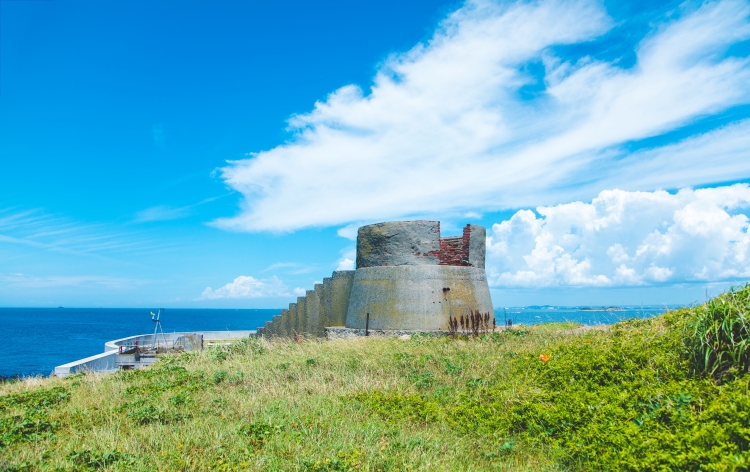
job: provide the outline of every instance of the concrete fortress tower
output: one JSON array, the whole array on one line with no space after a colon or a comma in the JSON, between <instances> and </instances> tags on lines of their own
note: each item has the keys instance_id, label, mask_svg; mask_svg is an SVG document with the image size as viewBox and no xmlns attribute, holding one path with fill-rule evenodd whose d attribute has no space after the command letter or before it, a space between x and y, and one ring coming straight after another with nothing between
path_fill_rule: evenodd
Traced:
<instances>
[{"instance_id":1,"label":"concrete fortress tower","mask_svg":"<svg viewBox=\"0 0 750 472\"><path fill-rule=\"evenodd\" d=\"M485 272L486 231L482 226L465 225L462 236L441 238L439 221L418 220L381 223L361 227L358 231L356 271L337 271L303 296L257 331L260 336L292 336L297 335L334 337L364 334L369 313L369 329L383 334L407 331L428 332L449 331L449 317L467 316L472 312L489 313L494 320L494 313Z\"/></svg>"},{"instance_id":2,"label":"concrete fortress tower","mask_svg":"<svg viewBox=\"0 0 750 472\"><path fill-rule=\"evenodd\" d=\"M369 328L374 330L447 331L449 316L460 317L476 310L494 316L485 269L486 228L475 225L465 225L462 236L441 238L439 221L420 221L381 223L365 226L358 229L356 268L347 311L346 328L365 329L367 314L370 313Z\"/></svg>"}]
</instances>

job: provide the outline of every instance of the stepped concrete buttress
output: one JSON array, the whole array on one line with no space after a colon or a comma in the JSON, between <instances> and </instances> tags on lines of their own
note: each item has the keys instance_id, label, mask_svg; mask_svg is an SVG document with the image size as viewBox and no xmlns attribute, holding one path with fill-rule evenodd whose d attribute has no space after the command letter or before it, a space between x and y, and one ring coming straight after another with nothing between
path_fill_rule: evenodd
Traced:
<instances>
[{"instance_id":1,"label":"stepped concrete buttress","mask_svg":"<svg viewBox=\"0 0 750 472\"><path fill-rule=\"evenodd\" d=\"M297 300L259 331L264 336L291 336L298 334L314 337L331 336L331 332L337 330L364 334L369 312L369 328L383 333L424 332L449 331L448 318L465 316L476 310L494 316L485 270L486 231L483 227L469 224L464 227L461 236L441 238L439 221L420 220L380 223L361 227L358 231L356 270L336 271Z\"/></svg>"}]
</instances>

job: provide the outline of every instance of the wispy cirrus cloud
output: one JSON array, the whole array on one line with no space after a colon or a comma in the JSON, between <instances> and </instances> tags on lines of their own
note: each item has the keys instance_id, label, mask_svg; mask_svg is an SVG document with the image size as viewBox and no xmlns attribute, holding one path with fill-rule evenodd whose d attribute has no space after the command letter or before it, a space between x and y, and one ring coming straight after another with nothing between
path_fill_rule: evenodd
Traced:
<instances>
[{"instance_id":1,"label":"wispy cirrus cloud","mask_svg":"<svg viewBox=\"0 0 750 472\"><path fill-rule=\"evenodd\" d=\"M159 205L157 206L147 208L136 213L134 220L136 222L142 222L165 221L184 218L190 215L190 207L179 207L177 208L164 205Z\"/></svg>"},{"instance_id":2,"label":"wispy cirrus cloud","mask_svg":"<svg viewBox=\"0 0 750 472\"><path fill-rule=\"evenodd\" d=\"M108 258L130 253L139 253L144 254L169 249L169 245L155 239L144 233L125 230L110 224L91 224L81 223L70 218L51 215L39 209L21 210L7 208L0 210L0 243L25 246L42 250L80 256L101 257Z\"/></svg>"},{"instance_id":3,"label":"wispy cirrus cloud","mask_svg":"<svg viewBox=\"0 0 750 472\"><path fill-rule=\"evenodd\" d=\"M472 0L448 16L429 41L383 62L367 94L352 84L338 89L308 113L292 117L289 125L296 134L291 142L234 162L222 170L225 182L246 197L239 215L214 221L218 227L251 231L289 231L304 227L335 225L403 217L526 207L592 197L602 190L614 187L641 190L750 178L746 136L750 121L744 120L718 131L704 128L633 153L629 144L676 130L699 119L750 101L750 66L745 48L731 48L750 38L750 3L738 0L701 3L687 2L676 10L639 20L648 32L624 54L634 56L634 65L624 66L622 58L596 54L596 40L610 33L615 22L599 2L587 0L504 3L487 0ZM720 135L733 143L723 147L720 166L712 163ZM687 165L680 165L681 156L689 156ZM626 37L612 39L626 44Z\"/></svg>"},{"instance_id":4,"label":"wispy cirrus cloud","mask_svg":"<svg viewBox=\"0 0 750 472\"><path fill-rule=\"evenodd\" d=\"M133 278L122 277L87 275L79 276L55 275L37 275L20 273L0 274L0 281L9 287L26 288L80 287L88 287L112 290L126 290L145 285L151 281Z\"/></svg>"},{"instance_id":5,"label":"wispy cirrus cloud","mask_svg":"<svg viewBox=\"0 0 750 472\"><path fill-rule=\"evenodd\" d=\"M279 262L272 264L262 271L265 272L277 270L281 270L283 272L294 275L299 275L309 273L315 271L317 267L313 265L304 264L300 263L288 262Z\"/></svg>"},{"instance_id":6,"label":"wispy cirrus cloud","mask_svg":"<svg viewBox=\"0 0 750 472\"><path fill-rule=\"evenodd\" d=\"M180 207L174 207L167 205L159 205L147 208L136 213L133 221L139 223L174 220L189 217L192 213L192 209L199 206L219 199L230 194L226 194L218 196L207 198L197 203Z\"/></svg>"}]
</instances>

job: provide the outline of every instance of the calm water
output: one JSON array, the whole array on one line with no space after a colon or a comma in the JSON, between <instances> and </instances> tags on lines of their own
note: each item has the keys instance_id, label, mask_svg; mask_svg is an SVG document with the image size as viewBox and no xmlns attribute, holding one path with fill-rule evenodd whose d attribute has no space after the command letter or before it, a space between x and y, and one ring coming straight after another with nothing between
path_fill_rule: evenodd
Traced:
<instances>
[{"instance_id":1,"label":"calm water","mask_svg":"<svg viewBox=\"0 0 750 472\"><path fill-rule=\"evenodd\" d=\"M148 309L0 308L0 325L4 339L0 353L0 376L23 375L48 375L55 366L103 352L104 342L133 335L151 333L154 328ZM162 323L165 332L180 331L236 330L256 329L281 311L278 309L168 309L163 312ZM591 311L568 307L495 308L498 325L503 325L506 318L512 320L514 324L533 324L568 321L590 325L615 323L623 319L651 317L663 313L667 308L663 306L621 307L623 311Z\"/></svg>"},{"instance_id":2,"label":"calm water","mask_svg":"<svg viewBox=\"0 0 750 472\"><path fill-rule=\"evenodd\" d=\"M587 309L590 307L525 307L495 308L495 315L499 325L503 325L506 318L512 320L513 324L537 324L551 322L574 322L586 325L613 324L625 319L642 318L649 318L664 313L667 309L676 307L662 306L623 306L611 311L599 308Z\"/></svg>"},{"instance_id":3,"label":"calm water","mask_svg":"<svg viewBox=\"0 0 750 472\"><path fill-rule=\"evenodd\" d=\"M0 355L0 376L23 375L49 375L55 366L103 352L106 341L139 334L152 333L154 328L148 309L0 308L0 323L3 339ZM240 330L256 329L281 311L280 309L167 309L162 314L162 325L165 332L180 331Z\"/></svg>"}]
</instances>

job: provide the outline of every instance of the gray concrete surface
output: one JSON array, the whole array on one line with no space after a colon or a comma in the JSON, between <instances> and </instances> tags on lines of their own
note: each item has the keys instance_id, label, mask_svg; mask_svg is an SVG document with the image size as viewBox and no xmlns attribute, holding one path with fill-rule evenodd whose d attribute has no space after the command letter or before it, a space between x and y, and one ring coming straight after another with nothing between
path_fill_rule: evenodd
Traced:
<instances>
[{"instance_id":1,"label":"gray concrete surface","mask_svg":"<svg viewBox=\"0 0 750 472\"><path fill-rule=\"evenodd\" d=\"M378 223L358 228L356 269L379 266L424 265L439 265L439 259L436 254L440 249L440 230L439 222L419 220Z\"/></svg>"},{"instance_id":2,"label":"gray concrete surface","mask_svg":"<svg viewBox=\"0 0 750 472\"><path fill-rule=\"evenodd\" d=\"M329 326L345 326L349 303L351 290L355 274L355 271L336 271L332 273L331 287L330 310L330 315Z\"/></svg>"},{"instance_id":3,"label":"gray concrete surface","mask_svg":"<svg viewBox=\"0 0 750 472\"><path fill-rule=\"evenodd\" d=\"M429 331L448 330L449 316L459 317L468 315L472 310L478 310L482 313L489 312L492 318L494 314L485 271L474 267L446 266L401 266L397 267L372 267L357 269L354 278L345 326L349 328L365 329L366 314L370 313L370 328L389 330L422 330Z\"/></svg>"},{"instance_id":4,"label":"gray concrete surface","mask_svg":"<svg viewBox=\"0 0 750 472\"><path fill-rule=\"evenodd\" d=\"M469 225L470 234L469 249L469 264L473 267L481 269L485 269L486 237L486 229L480 225Z\"/></svg>"}]
</instances>

